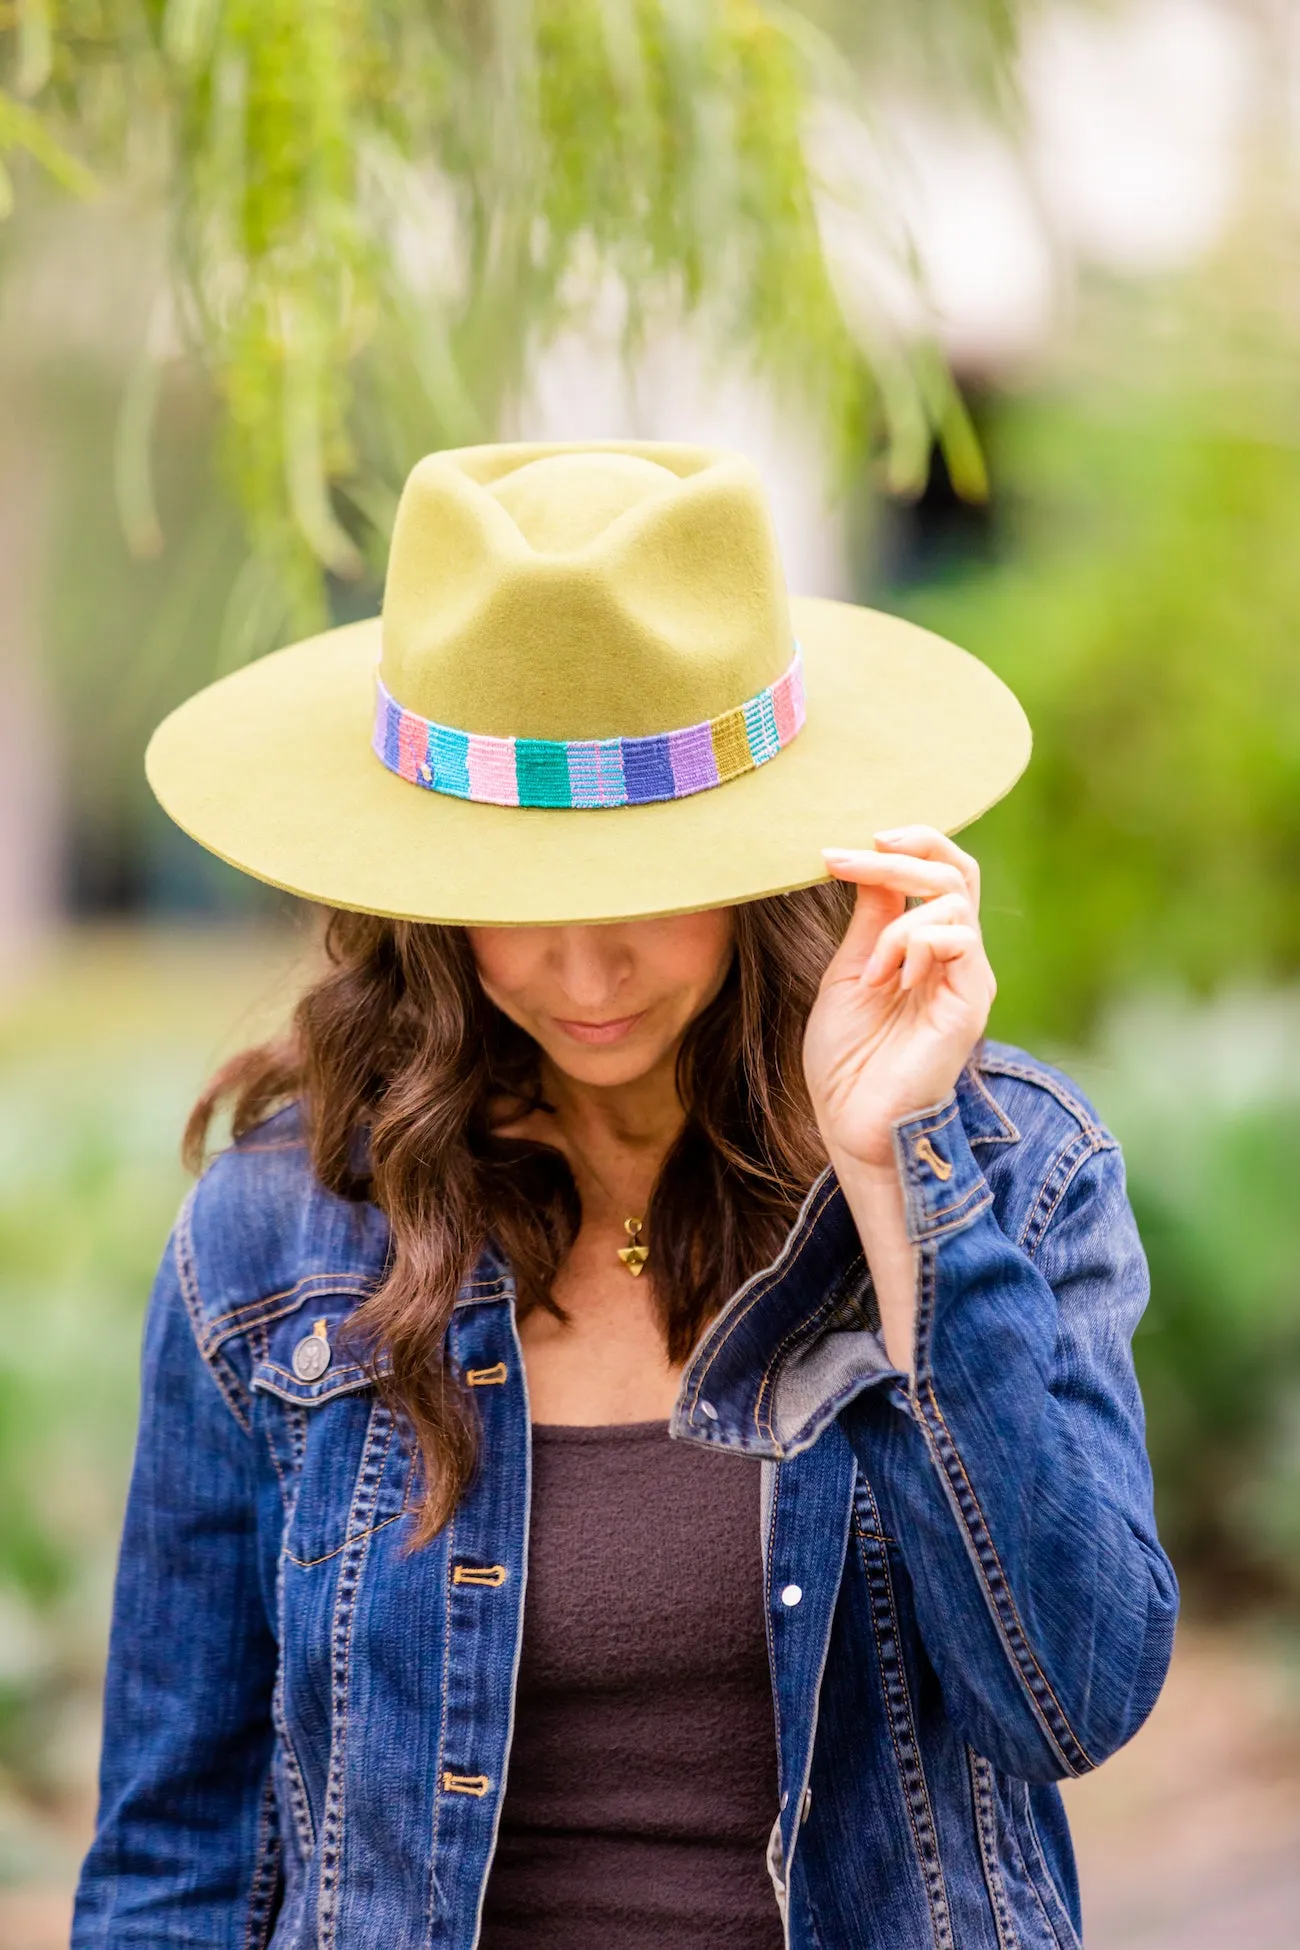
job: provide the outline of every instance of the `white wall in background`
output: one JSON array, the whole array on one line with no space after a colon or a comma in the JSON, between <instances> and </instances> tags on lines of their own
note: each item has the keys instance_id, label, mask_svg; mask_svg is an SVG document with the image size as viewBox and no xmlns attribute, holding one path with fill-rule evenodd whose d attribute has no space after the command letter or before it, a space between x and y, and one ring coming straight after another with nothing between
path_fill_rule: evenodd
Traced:
<instances>
[{"instance_id":1,"label":"white wall in background","mask_svg":"<svg viewBox=\"0 0 1300 1950\"><path fill-rule=\"evenodd\" d=\"M823 229L848 311L865 332L882 318L895 330L931 329L960 368L995 371L1020 364L1048 346L1067 314L1076 275L1090 265L1136 279L1189 269L1213 250L1239 206L1252 134L1279 51L1278 23L1229 0L1119 0L1107 6L1058 0L1029 21L1023 51L1022 125L1003 129L969 112L945 115L907 103L872 104L869 124L847 103L828 105L814 132L814 155L826 178ZM909 244L921 286L904 270ZM1278 0L1296 18L1295 0Z\"/></svg>"},{"instance_id":2,"label":"white wall in background","mask_svg":"<svg viewBox=\"0 0 1300 1950\"><path fill-rule=\"evenodd\" d=\"M675 440L732 448L748 455L760 469L768 489L788 582L795 592L840 598L849 595L842 518L834 508L819 441L793 406L784 410L767 390L734 365L712 360L685 334L674 332L655 338L630 372L619 350L620 307L613 295L595 308L588 331L565 333L538 361L531 390L505 437L544 440L609 438Z\"/></svg>"},{"instance_id":3,"label":"white wall in background","mask_svg":"<svg viewBox=\"0 0 1300 1950\"><path fill-rule=\"evenodd\" d=\"M1180 270L1192 266L1216 245L1236 206L1252 112L1259 98L1262 49L1248 9L1211 0L1139 0L1119 10L1057 5L1035 22L1026 42L1023 80L1031 113L1030 160L1048 215L1061 238L1082 258L1135 277Z\"/></svg>"}]
</instances>

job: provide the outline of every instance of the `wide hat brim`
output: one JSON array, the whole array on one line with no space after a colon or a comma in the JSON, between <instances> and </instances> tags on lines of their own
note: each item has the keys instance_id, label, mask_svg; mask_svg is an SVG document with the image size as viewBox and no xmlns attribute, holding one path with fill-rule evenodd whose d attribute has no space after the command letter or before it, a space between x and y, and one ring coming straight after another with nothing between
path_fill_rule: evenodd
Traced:
<instances>
[{"instance_id":1,"label":"wide hat brim","mask_svg":"<svg viewBox=\"0 0 1300 1950\"><path fill-rule=\"evenodd\" d=\"M730 782L675 801L602 809L518 808L467 801L421 788L388 771L369 746L381 625L377 618L339 628L279 651L213 684L184 703L156 731L145 756L149 784L176 823L212 853L262 881L318 903L420 921L488 925L608 922L732 905L826 880L822 848L866 846L877 831L921 821L951 834L971 822L1012 787L1030 757L1030 727L1015 696L987 666L931 632L884 613L824 599L794 598L790 610L804 660L808 719L796 738L772 760Z\"/></svg>"}]
</instances>

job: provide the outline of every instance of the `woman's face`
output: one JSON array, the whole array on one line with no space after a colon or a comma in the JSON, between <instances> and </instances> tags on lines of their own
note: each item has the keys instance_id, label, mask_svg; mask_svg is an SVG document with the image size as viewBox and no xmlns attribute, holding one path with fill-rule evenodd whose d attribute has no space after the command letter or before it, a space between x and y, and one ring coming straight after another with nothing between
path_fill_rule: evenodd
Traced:
<instances>
[{"instance_id":1,"label":"woman's face","mask_svg":"<svg viewBox=\"0 0 1300 1950\"><path fill-rule=\"evenodd\" d=\"M545 927L471 927L468 932L484 991L496 1006L534 1039L560 1072L583 1083L613 1087L635 1081L673 1058L686 1027L719 992L730 961L733 937L731 909L718 909L694 914L610 924Z\"/></svg>"}]
</instances>

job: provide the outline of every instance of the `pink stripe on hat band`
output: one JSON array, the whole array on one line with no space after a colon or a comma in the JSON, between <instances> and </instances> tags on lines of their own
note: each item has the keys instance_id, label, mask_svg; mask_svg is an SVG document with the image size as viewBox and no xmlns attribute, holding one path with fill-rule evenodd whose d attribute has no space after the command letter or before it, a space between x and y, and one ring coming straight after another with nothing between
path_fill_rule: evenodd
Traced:
<instances>
[{"instance_id":1,"label":"pink stripe on hat band","mask_svg":"<svg viewBox=\"0 0 1300 1950\"><path fill-rule=\"evenodd\" d=\"M469 734L467 760L470 798L502 805L515 805L519 804L514 740Z\"/></svg>"}]
</instances>

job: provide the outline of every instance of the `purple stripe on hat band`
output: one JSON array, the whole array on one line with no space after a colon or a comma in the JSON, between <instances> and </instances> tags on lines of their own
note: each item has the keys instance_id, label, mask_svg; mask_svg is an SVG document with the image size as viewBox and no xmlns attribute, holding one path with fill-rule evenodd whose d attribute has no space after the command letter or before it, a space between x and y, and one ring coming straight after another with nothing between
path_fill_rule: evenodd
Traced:
<instances>
[{"instance_id":1,"label":"purple stripe on hat band","mask_svg":"<svg viewBox=\"0 0 1300 1950\"><path fill-rule=\"evenodd\" d=\"M373 749L387 769L422 788L490 804L577 809L643 804L683 798L726 782L721 779L713 726L725 723L726 781L777 757L804 726L805 712L801 651L796 643L792 663L774 684L714 719L679 730L644 737L564 741L493 737L440 725L398 705L379 679Z\"/></svg>"},{"instance_id":2,"label":"purple stripe on hat band","mask_svg":"<svg viewBox=\"0 0 1300 1950\"><path fill-rule=\"evenodd\" d=\"M687 796L717 785L719 780L710 727L707 723L669 734L668 740L676 797Z\"/></svg>"}]
</instances>

